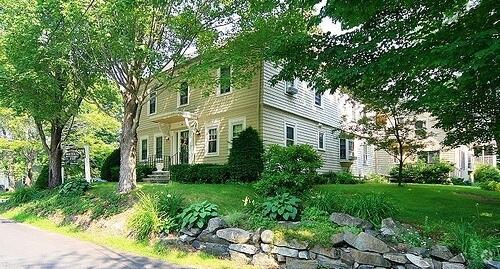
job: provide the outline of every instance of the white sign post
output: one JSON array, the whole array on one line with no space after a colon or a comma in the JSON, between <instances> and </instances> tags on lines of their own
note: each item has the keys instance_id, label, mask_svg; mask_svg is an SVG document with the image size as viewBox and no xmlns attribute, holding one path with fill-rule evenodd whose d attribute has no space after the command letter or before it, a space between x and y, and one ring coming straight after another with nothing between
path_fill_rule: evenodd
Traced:
<instances>
[{"instance_id":1,"label":"white sign post","mask_svg":"<svg viewBox=\"0 0 500 269\"><path fill-rule=\"evenodd\" d=\"M90 183L91 183L91 177L90 160L90 152L89 145L85 145L84 147L85 155L84 166L85 164L85 180Z\"/></svg>"}]
</instances>

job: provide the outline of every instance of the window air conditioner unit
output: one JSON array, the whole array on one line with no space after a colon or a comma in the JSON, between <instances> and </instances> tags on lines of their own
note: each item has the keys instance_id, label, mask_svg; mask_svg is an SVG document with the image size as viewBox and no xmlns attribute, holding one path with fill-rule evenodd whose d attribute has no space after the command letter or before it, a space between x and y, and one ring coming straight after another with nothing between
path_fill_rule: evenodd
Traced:
<instances>
[{"instance_id":1,"label":"window air conditioner unit","mask_svg":"<svg viewBox=\"0 0 500 269\"><path fill-rule=\"evenodd\" d=\"M287 86L286 91L287 94L294 95L298 93L298 89L296 87L292 86Z\"/></svg>"}]
</instances>

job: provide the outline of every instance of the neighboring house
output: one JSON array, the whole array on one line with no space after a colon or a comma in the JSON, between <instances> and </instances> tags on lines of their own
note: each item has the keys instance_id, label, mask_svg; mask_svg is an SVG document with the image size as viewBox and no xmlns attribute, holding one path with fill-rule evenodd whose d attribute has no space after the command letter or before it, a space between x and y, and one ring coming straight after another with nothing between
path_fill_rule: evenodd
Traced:
<instances>
[{"instance_id":1,"label":"neighboring house","mask_svg":"<svg viewBox=\"0 0 500 269\"><path fill-rule=\"evenodd\" d=\"M156 163L159 169L167 164L191 163L223 163L227 162L232 139L241 131L250 126L259 131L265 145L276 144L282 145L305 144L311 145L323 156L324 164L319 172L336 171L341 170L341 165L346 163L351 164L351 171L356 175L365 175L373 171L373 147L364 144L360 141L352 141L339 138L339 133L335 131L339 128L342 113L360 113L353 107L349 108L348 102L337 94L318 94L301 81L281 81L273 86L270 79L280 71L269 63L264 63L260 67L249 84L243 88L234 88L231 82L231 67L223 67L218 70L220 84L214 89L215 93L208 96L202 94L208 90L195 87L182 82L179 89L150 94L150 99L143 109L138 130L138 158L140 162Z\"/></svg>"}]
</instances>

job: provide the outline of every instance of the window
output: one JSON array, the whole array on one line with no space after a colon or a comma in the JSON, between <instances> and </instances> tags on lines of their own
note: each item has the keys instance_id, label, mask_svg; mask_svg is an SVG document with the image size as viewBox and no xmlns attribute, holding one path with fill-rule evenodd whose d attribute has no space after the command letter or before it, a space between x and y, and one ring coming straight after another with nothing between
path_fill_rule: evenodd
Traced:
<instances>
[{"instance_id":1,"label":"window","mask_svg":"<svg viewBox=\"0 0 500 269\"><path fill-rule=\"evenodd\" d=\"M207 154L210 155L217 155L218 153L218 127L209 127L207 130L206 134L207 136Z\"/></svg>"},{"instance_id":2,"label":"window","mask_svg":"<svg viewBox=\"0 0 500 269\"><path fill-rule=\"evenodd\" d=\"M347 159L347 154L346 139L341 138L340 141L340 159Z\"/></svg>"},{"instance_id":3,"label":"window","mask_svg":"<svg viewBox=\"0 0 500 269\"><path fill-rule=\"evenodd\" d=\"M465 170L466 166L465 167L466 163L466 159L465 161L466 158L465 153L464 151L460 151L459 159L460 163L460 170Z\"/></svg>"},{"instance_id":4,"label":"window","mask_svg":"<svg viewBox=\"0 0 500 269\"><path fill-rule=\"evenodd\" d=\"M240 118L232 119L229 120L229 141L232 142L232 140L238 136L246 127L246 118L244 117Z\"/></svg>"},{"instance_id":5,"label":"window","mask_svg":"<svg viewBox=\"0 0 500 269\"><path fill-rule=\"evenodd\" d=\"M321 92L315 91L315 105L316 105L320 107L322 106L322 98L323 94Z\"/></svg>"},{"instance_id":6,"label":"window","mask_svg":"<svg viewBox=\"0 0 500 269\"><path fill-rule=\"evenodd\" d=\"M296 137L295 129L295 125L290 123L286 123L285 126L285 144L286 146L290 146L295 144L295 135Z\"/></svg>"},{"instance_id":7,"label":"window","mask_svg":"<svg viewBox=\"0 0 500 269\"><path fill-rule=\"evenodd\" d=\"M220 68L219 79L219 94L223 94L231 92L231 70L229 66L225 66Z\"/></svg>"},{"instance_id":8,"label":"window","mask_svg":"<svg viewBox=\"0 0 500 269\"><path fill-rule=\"evenodd\" d=\"M295 87L295 81L293 80L289 80L291 81L285 81L285 91L287 91L287 89L291 87Z\"/></svg>"},{"instance_id":9,"label":"window","mask_svg":"<svg viewBox=\"0 0 500 269\"><path fill-rule=\"evenodd\" d=\"M467 156L467 166L469 170L472 170L472 155L469 153Z\"/></svg>"},{"instance_id":10,"label":"window","mask_svg":"<svg viewBox=\"0 0 500 269\"><path fill-rule=\"evenodd\" d=\"M158 159L163 159L163 138L162 136L158 136L156 137L155 138L155 158Z\"/></svg>"},{"instance_id":11,"label":"window","mask_svg":"<svg viewBox=\"0 0 500 269\"><path fill-rule=\"evenodd\" d=\"M142 139L141 142L141 160L143 160L143 161L148 159L148 140L146 139Z\"/></svg>"},{"instance_id":12,"label":"window","mask_svg":"<svg viewBox=\"0 0 500 269\"><path fill-rule=\"evenodd\" d=\"M348 140L348 157L350 158L352 157L353 159L354 155L354 141L352 140Z\"/></svg>"},{"instance_id":13,"label":"window","mask_svg":"<svg viewBox=\"0 0 500 269\"><path fill-rule=\"evenodd\" d=\"M156 91L150 91L149 98L149 114L155 114L157 109L157 96Z\"/></svg>"},{"instance_id":14,"label":"window","mask_svg":"<svg viewBox=\"0 0 500 269\"><path fill-rule=\"evenodd\" d=\"M319 133L318 131L318 149L323 150L325 149L325 137L324 132L320 131Z\"/></svg>"},{"instance_id":15,"label":"window","mask_svg":"<svg viewBox=\"0 0 500 269\"><path fill-rule=\"evenodd\" d=\"M418 130L424 130L426 127L426 122L421 120L417 120L415 123L415 129Z\"/></svg>"},{"instance_id":16,"label":"window","mask_svg":"<svg viewBox=\"0 0 500 269\"><path fill-rule=\"evenodd\" d=\"M363 165L365 165L365 167L368 163L368 147L367 143L364 143L363 146Z\"/></svg>"},{"instance_id":17,"label":"window","mask_svg":"<svg viewBox=\"0 0 500 269\"><path fill-rule=\"evenodd\" d=\"M439 151L422 151L418 153L418 158L422 160L426 163L434 163L439 161Z\"/></svg>"},{"instance_id":18,"label":"window","mask_svg":"<svg viewBox=\"0 0 500 269\"><path fill-rule=\"evenodd\" d=\"M179 106L187 105L189 101L189 86L187 82L182 82L180 86L179 95Z\"/></svg>"}]
</instances>

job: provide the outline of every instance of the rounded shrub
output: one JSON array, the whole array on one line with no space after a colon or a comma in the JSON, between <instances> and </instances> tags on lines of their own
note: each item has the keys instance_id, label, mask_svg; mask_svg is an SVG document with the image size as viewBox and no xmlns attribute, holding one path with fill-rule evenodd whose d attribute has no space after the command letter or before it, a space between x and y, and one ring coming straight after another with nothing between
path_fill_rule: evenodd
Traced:
<instances>
[{"instance_id":1,"label":"rounded shrub","mask_svg":"<svg viewBox=\"0 0 500 269\"><path fill-rule=\"evenodd\" d=\"M500 170L497 168L491 165L482 164L477 166L473 173L474 181L479 183L482 182L493 181L500 182Z\"/></svg>"},{"instance_id":2,"label":"rounded shrub","mask_svg":"<svg viewBox=\"0 0 500 269\"><path fill-rule=\"evenodd\" d=\"M105 160L101 168L100 175L101 178L108 181L114 182L118 182L119 180L120 155L120 148L116 149L112 152L110 154Z\"/></svg>"},{"instance_id":3,"label":"rounded shrub","mask_svg":"<svg viewBox=\"0 0 500 269\"><path fill-rule=\"evenodd\" d=\"M237 137L233 139L228 161L228 167L229 165L231 179L240 182L250 182L258 179L263 170L263 158L264 150L263 143L259 136L258 131L250 127L240 133Z\"/></svg>"},{"instance_id":4,"label":"rounded shrub","mask_svg":"<svg viewBox=\"0 0 500 269\"><path fill-rule=\"evenodd\" d=\"M81 180L76 180L65 182L59 191L60 196L61 195L80 195L84 193L90 189L90 185L87 181L83 180L79 179Z\"/></svg>"},{"instance_id":5,"label":"rounded shrub","mask_svg":"<svg viewBox=\"0 0 500 269\"><path fill-rule=\"evenodd\" d=\"M26 203L36 199L40 197L41 193L36 188L28 187L22 187L15 190L15 191L9 199L9 202L15 205Z\"/></svg>"},{"instance_id":6,"label":"rounded shrub","mask_svg":"<svg viewBox=\"0 0 500 269\"><path fill-rule=\"evenodd\" d=\"M301 201L298 197L291 195L287 193L283 193L275 196L267 198L262 205L262 212L264 216L274 220L282 220L287 221L296 220L298 217L300 202Z\"/></svg>"},{"instance_id":7,"label":"rounded shrub","mask_svg":"<svg viewBox=\"0 0 500 269\"><path fill-rule=\"evenodd\" d=\"M48 188L49 174L49 166L47 165L43 165L37 178L33 186L39 189L44 189Z\"/></svg>"}]
</instances>

